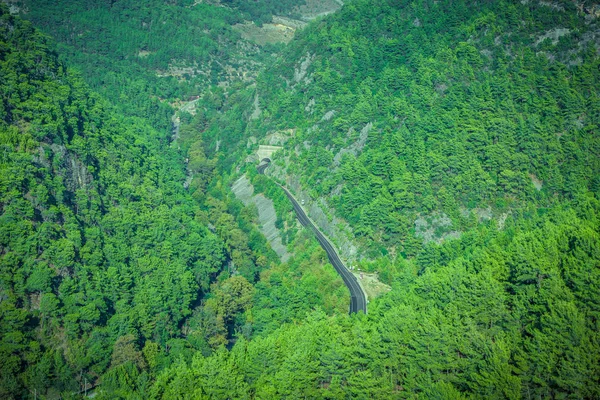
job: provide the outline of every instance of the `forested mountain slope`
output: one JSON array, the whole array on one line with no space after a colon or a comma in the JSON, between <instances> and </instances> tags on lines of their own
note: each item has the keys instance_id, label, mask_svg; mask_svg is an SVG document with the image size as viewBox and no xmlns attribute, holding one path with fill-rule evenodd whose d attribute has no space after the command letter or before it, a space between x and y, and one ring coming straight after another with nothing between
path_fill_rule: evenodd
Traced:
<instances>
[{"instance_id":1,"label":"forested mountain slope","mask_svg":"<svg viewBox=\"0 0 600 400\"><path fill-rule=\"evenodd\" d=\"M48 41L28 24L10 15L3 5L0 9L0 134L2 150L0 162L0 320L1 339L0 398L26 397L35 391L38 395L78 392L85 380L92 382L110 367L116 367L128 361L141 365L146 363L139 350L149 351L175 337L183 321L225 262L224 243L195 219L195 201L183 190L184 168L181 157L168 150L167 139L141 120L123 118L82 83L82 79L69 71L49 48Z\"/></svg>"},{"instance_id":2,"label":"forested mountain slope","mask_svg":"<svg viewBox=\"0 0 600 400\"><path fill-rule=\"evenodd\" d=\"M421 248L420 227L414 223L421 218L423 225L437 219L446 223L428 225L438 238L450 232L467 231L479 216L501 221L511 210L533 204L544 207L600 190L600 153L598 137L599 83L598 55L600 24L591 6L565 1L553 6L535 2L385 2L354 1L327 20L304 31L299 39L288 46L279 63L260 76L258 92L263 117L249 123L248 131L260 138L272 130L297 129L293 139L286 144L288 174L298 176L316 197L324 197L350 224L371 258L388 253L415 256Z\"/></svg>"},{"instance_id":3,"label":"forested mountain slope","mask_svg":"<svg viewBox=\"0 0 600 400\"><path fill-rule=\"evenodd\" d=\"M0 43L1 144L2 148L0 188L0 331L0 393L2 398L55 398L77 396L78 391L98 385L109 393L124 382L151 381L158 372L180 358L189 359L196 350L208 355L218 347L234 341L236 336L250 337L256 332L273 331L282 323L298 319L320 305L329 315L345 308L343 286L333 271L321 271L327 257L306 237L297 237L295 256L284 269L256 227L256 210L247 209L228 192L215 168L216 161L205 156L202 141L185 121L181 130L182 142L190 160L172 147L170 131L152 129L153 120L125 117L119 112L132 104L124 101L117 108L89 90L80 75L69 69L54 50L56 44L1 6ZM189 191L184 188L190 173L193 177ZM258 308L254 316L250 310L255 302ZM261 278L266 282L252 286ZM120 394L127 398L130 389Z\"/></svg>"},{"instance_id":4,"label":"forested mountain slope","mask_svg":"<svg viewBox=\"0 0 600 400\"><path fill-rule=\"evenodd\" d=\"M56 58L46 39L2 9L0 63L2 104L0 193L1 317L1 397L72 397L88 382L98 383L95 398L591 398L600 398L600 184L598 10L587 3L353 0L335 14L311 23L259 76L257 88L241 85L203 91L194 115L181 113L180 143L188 158L187 171L193 178L186 191L183 156L169 150L168 134L145 125L166 126L159 115L147 120L124 118L89 89ZM285 197L275 184L254 171L252 143L274 132L290 135L283 156L272 163L278 177L299 180L315 199L325 199L350 226L365 259L360 261L392 285L392 292L370 302L368 315L347 316L339 304L344 292L313 238L298 228ZM295 256L282 265L256 229L256 212L233 198L227 186L241 173L247 173L256 189L274 200L278 225ZM134 106L130 115L146 116L146 99L160 84L151 80L139 106L124 97L118 109ZM123 6L119 13L141 15L150 9L118 0L100 7ZM92 44L107 47L105 67L119 57L118 42ZM276 2L254 2L249 7L277 10Z\"/></svg>"},{"instance_id":5,"label":"forested mountain slope","mask_svg":"<svg viewBox=\"0 0 600 400\"><path fill-rule=\"evenodd\" d=\"M600 261L599 180L600 175L598 22L596 9L587 3L487 2L426 1L408 2L359 0L347 3L338 13L311 25L287 47L279 61L259 76L258 97L262 113L257 119L249 119L248 102L224 101L223 113L202 124L204 142L223 138L228 121L259 140L272 132L295 131L286 144L283 161L273 163L290 178L298 177L313 196L327 198L339 215L347 219L367 257L385 256L368 265L384 274L393 287L392 293L371 303L368 316L329 318L316 311L301 324L285 326L267 336L237 342L230 352L224 350L208 358L197 354L191 363L174 366L162 373L149 393L155 397L278 398L282 397L341 398L597 398L600 394L600 340L598 329ZM439 225L430 242L418 233L419 221L449 220L451 224ZM235 136L247 155L245 136Z\"/></svg>"},{"instance_id":6,"label":"forested mountain slope","mask_svg":"<svg viewBox=\"0 0 600 400\"><path fill-rule=\"evenodd\" d=\"M123 114L143 117L158 129L170 129L170 117L174 111L172 106L191 97L202 95L207 88L220 82L254 76L264 53L259 47L241 39L240 34L232 29L233 25L243 21L248 15L237 9L192 1L167 2L158 0L136 1L124 0L105 2L82 0L63 2L36 0L14 1L22 16L53 37L62 57L83 73L84 78L93 89L114 104ZM270 17L269 9L260 11L260 16Z\"/></svg>"}]
</instances>

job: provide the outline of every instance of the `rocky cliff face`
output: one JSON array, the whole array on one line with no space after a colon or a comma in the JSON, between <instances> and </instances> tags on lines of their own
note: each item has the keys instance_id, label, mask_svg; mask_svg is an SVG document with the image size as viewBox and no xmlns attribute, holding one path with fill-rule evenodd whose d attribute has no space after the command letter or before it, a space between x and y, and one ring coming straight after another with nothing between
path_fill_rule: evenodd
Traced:
<instances>
[{"instance_id":1,"label":"rocky cliff face","mask_svg":"<svg viewBox=\"0 0 600 400\"><path fill-rule=\"evenodd\" d=\"M248 178L244 175L233 184L232 190L236 197L246 205L253 204L257 207L260 224L260 230L267 239L272 248L278 255L283 263L290 259L290 254L287 250L286 246L282 243L281 234L275 224L277 217L272 200L267 198L262 194L254 194L254 188Z\"/></svg>"}]
</instances>

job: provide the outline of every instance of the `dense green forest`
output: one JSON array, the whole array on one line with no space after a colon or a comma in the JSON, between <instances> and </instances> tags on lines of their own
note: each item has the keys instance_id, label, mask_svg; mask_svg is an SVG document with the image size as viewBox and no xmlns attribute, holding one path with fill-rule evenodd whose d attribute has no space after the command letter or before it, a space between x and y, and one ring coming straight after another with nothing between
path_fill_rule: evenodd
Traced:
<instances>
[{"instance_id":1,"label":"dense green forest","mask_svg":"<svg viewBox=\"0 0 600 400\"><path fill-rule=\"evenodd\" d=\"M334 14L313 21L287 46L258 48L243 41L231 26L248 18L262 25L273 15L296 16L293 2L133 2L121 0L106 2L23 2L26 17L54 38L50 39L0 5L0 263L0 398L80 398L93 385L96 398L436 398L600 398L600 72L598 7L588 2L512 2L352 0ZM297 224L287 199L275 183L294 180L348 223L360 252L357 262L393 288L390 292L369 302L368 315L347 315L347 291L312 235ZM245 172L256 190L274 201L277 224L293 257L283 264L260 232L256 208L246 207L231 194L231 183ZM271 178L256 174L250 139L292 130L293 134L268 169ZM194 112L178 112L181 124L175 143L170 131L175 104L197 95ZM239 63L251 78L232 77L227 67ZM163 74L175 67L191 69L181 75Z\"/></svg>"},{"instance_id":2,"label":"dense green forest","mask_svg":"<svg viewBox=\"0 0 600 400\"><path fill-rule=\"evenodd\" d=\"M244 21L244 14L236 9L220 7L189 1L167 2L157 0L144 2L125 0L100 2L84 0L65 2L28 0L17 3L27 12L23 15L57 40L60 55L82 72L85 80L93 89L112 102L124 114L142 117L159 130L170 129L170 116L177 101L200 95L207 87L247 71L253 72L263 56L263 51L256 46L241 40L240 35L232 29L232 25Z\"/></svg>"},{"instance_id":3,"label":"dense green forest","mask_svg":"<svg viewBox=\"0 0 600 400\"><path fill-rule=\"evenodd\" d=\"M272 270L266 278L283 286L253 285L261 268L280 265L254 224L255 211L244 209L216 181L209 195L185 191L186 167L184 157L169 146L170 133L154 129L146 119L122 116L120 110L89 90L82 77L60 61L47 37L2 7L0 68L2 101L1 138L2 147L1 174L1 344L0 394L2 398L74 396L86 387L119 377L133 367L144 372L145 380L180 357L190 358L195 350L209 355L216 347L227 343L247 322L240 316L259 298L261 309L252 320L256 331L273 331L279 324L321 306L331 314L343 304L343 291L334 273L319 270L326 257L309 238L298 239L298 256L285 271ZM212 180L211 160L197 161L203 151L196 140L189 149L191 171L205 171L192 181L195 188ZM331 281L337 292L326 293L313 284L320 275L322 282ZM276 298L296 298L279 307ZM181 128L184 138L190 127Z\"/></svg>"},{"instance_id":4,"label":"dense green forest","mask_svg":"<svg viewBox=\"0 0 600 400\"><path fill-rule=\"evenodd\" d=\"M47 40L27 23L11 16L2 8L0 71L2 100L1 114L2 160L1 168L2 328L2 371L0 389L3 398L20 393L23 385L40 393L47 389L78 391L83 371L90 382L110 365L124 363L118 346L130 351L135 360L143 363L135 349L139 343L149 346L164 345L175 336L192 307L225 263L224 243L196 219L195 201L184 191L181 183L185 177L182 158L167 149L167 138L141 120L121 117L104 100L89 92L79 76L69 71L49 48Z\"/></svg>"},{"instance_id":5,"label":"dense green forest","mask_svg":"<svg viewBox=\"0 0 600 400\"><path fill-rule=\"evenodd\" d=\"M498 212L533 204L544 207L600 191L600 151L597 133L599 99L597 91L600 74L595 41L588 39L598 28L596 20L586 22L586 14L577 13L573 2L564 2L565 9L497 2L489 4L410 2L401 6L389 1L372 8L369 2L353 2L319 29L305 30L301 39L290 45L279 65L261 76L259 92L266 116L249 127L257 133L286 128L299 129L289 146L299 149L299 155L290 150L289 172L299 176L318 198L325 195L375 255L391 251L404 256L416 256L420 246L409 238L416 217L443 212L452 220L452 229L466 230L472 222L471 210L491 208ZM304 79L297 79L299 61L307 63ZM553 35L559 27L563 34L555 40ZM363 131L368 129L368 137L360 139Z\"/></svg>"}]
</instances>

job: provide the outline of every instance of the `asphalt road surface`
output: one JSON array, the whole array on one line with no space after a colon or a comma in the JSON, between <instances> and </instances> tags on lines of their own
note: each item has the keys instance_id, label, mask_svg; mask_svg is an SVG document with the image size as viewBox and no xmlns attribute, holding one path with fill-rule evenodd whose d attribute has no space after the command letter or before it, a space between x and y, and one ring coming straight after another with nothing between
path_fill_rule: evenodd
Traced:
<instances>
[{"instance_id":1,"label":"asphalt road surface","mask_svg":"<svg viewBox=\"0 0 600 400\"><path fill-rule=\"evenodd\" d=\"M264 170L269 166L269 164L268 162L264 162L257 166L257 170L259 174L264 174Z\"/></svg>"},{"instance_id":2,"label":"asphalt road surface","mask_svg":"<svg viewBox=\"0 0 600 400\"><path fill-rule=\"evenodd\" d=\"M366 297L356 278L346 267L342 262L334 248L329 241L310 220L300 205L289 191L285 187L281 186L292 204L296 214L300 222L303 226L308 227L314 232L319 243L326 253L331 263L343 280L350 292L351 296L349 311L350 314L361 311L366 313L367 309L366 304ZM262 164L257 167L258 172L262 174L269 164Z\"/></svg>"}]
</instances>

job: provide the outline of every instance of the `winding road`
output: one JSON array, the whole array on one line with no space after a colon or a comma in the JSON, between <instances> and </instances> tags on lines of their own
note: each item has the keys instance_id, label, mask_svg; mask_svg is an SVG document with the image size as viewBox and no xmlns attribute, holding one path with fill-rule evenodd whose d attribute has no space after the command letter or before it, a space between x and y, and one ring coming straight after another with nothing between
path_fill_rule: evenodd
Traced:
<instances>
[{"instance_id":1,"label":"winding road","mask_svg":"<svg viewBox=\"0 0 600 400\"><path fill-rule=\"evenodd\" d=\"M366 296L356 278L347 268L343 263L332 245L329 241L312 222L308 217L298 202L286 188L280 185L286 194L292 204L298 219L303 226L308 227L314 232L318 242L325 251L328 257L330 262L341 277L350 292L351 296L349 311L350 314L361 311L367 313L367 307ZM260 174L264 174L265 169L269 166L269 162L260 164L256 169Z\"/></svg>"}]
</instances>

